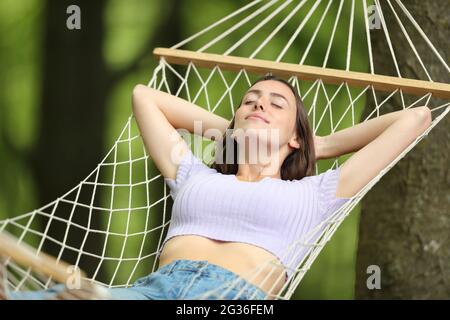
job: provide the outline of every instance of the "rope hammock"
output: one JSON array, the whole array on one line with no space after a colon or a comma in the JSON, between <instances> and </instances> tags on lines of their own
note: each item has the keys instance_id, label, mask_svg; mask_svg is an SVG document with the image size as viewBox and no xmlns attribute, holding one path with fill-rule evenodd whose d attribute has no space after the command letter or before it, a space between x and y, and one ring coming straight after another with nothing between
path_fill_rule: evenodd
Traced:
<instances>
[{"instance_id":1,"label":"rope hammock","mask_svg":"<svg viewBox=\"0 0 450 320\"><path fill-rule=\"evenodd\" d=\"M413 142L361 190L326 220L306 234L299 234L297 241L286 248L284 254L299 263L292 269L293 273L275 299L289 299L322 249L348 214L377 182L449 113L450 84L434 82L432 71L422 58L426 53L428 62L431 58L450 74L448 65L401 0L369 1L254 0L170 48L156 48L153 53L159 61L147 86L176 95L216 113L233 115L240 98L256 78L267 72L288 78L302 98L315 135L328 135L343 127L351 126L386 113L385 108L390 102L404 109L426 104L432 110L433 120L429 128ZM4 290L40 290L69 280L73 275L67 269L76 270L80 280L99 288L129 287L138 277L156 271L159 251L170 222L170 195L162 177L147 154L135 121L131 115L108 153L90 174L75 187L45 206L16 217L0 221L0 268ZM375 31L383 35L385 54L382 62L391 64L393 74L378 74L374 60L371 36ZM422 70L416 79L405 78L400 71L398 58L417 59ZM223 286L199 295L197 299L221 299L236 283L227 283ZM398 52L391 38L393 28L400 31L411 52ZM279 261L268 261L256 269L248 271L248 276L254 277L270 263L276 268ZM43 252L50 246L59 253L53 258ZM325 169L340 166L338 158L331 160ZM209 164L214 155L196 155ZM60 237L53 236L52 229L64 230ZM393 18L388 27L385 17L387 10ZM195 136L205 146L215 143ZM368 116L363 120L361 111L369 107ZM317 164L316 173L322 172Z\"/></svg>"}]
</instances>

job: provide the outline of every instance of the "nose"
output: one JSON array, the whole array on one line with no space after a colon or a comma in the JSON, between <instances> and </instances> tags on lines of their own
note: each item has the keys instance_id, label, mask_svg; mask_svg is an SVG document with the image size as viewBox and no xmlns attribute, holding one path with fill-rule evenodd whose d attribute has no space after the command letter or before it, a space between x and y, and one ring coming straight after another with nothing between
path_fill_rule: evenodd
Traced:
<instances>
[{"instance_id":1,"label":"nose","mask_svg":"<svg viewBox=\"0 0 450 320\"><path fill-rule=\"evenodd\" d=\"M261 99L258 99L254 105L255 107L255 109L259 109L264 110L264 107L262 102Z\"/></svg>"}]
</instances>

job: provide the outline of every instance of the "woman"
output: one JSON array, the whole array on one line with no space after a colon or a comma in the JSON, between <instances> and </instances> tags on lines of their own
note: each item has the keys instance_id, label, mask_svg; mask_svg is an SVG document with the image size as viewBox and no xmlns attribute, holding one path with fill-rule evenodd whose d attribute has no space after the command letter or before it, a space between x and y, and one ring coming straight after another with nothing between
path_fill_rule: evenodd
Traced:
<instances>
[{"instance_id":1,"label":"woman","mask_svg":"<svg viewBox=\"0 0 450 320\"><path fill-rule=\"evenodd\" d=\"M300 97L289 83L277 77L266 75L255 82L245 94L231 122L182 99L140 84L134 88L132 102L134 114L147 151L169 186L174 200L171 223L165 240L159 253L159 269L147 276L140 279L130 288L108 290L113 299L194 299L217 288L226 288L226 284L237 281L230 290L221 290L206 297L232 299L275 299L305 253L292 252L285 255L283 249L309 231L349 200L393 160L431 124L431 111L425 106L389 113L323 137L313 135ZM201 132L196 132L207 138L219 141L220 151L216 153L216 162L209 167L193 154L176 129L184 129L194 132L194 121L201 121ZM356 152L340 167L314 176L315 163L319 159L334 158L352 152ZM258 142L258 151L255 159L250 139ZM250 272L263 265L258 273ZM266 151L263 156L259 151L261 147ZM277 133L268 137L267 132Z\"/></svg>"}]
</instances>

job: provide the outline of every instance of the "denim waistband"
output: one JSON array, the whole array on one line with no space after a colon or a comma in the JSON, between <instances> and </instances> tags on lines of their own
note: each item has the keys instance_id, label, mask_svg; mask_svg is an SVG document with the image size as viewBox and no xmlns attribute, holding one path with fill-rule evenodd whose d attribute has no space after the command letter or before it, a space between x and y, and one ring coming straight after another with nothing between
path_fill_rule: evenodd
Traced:
<instances>
[{"instance_id":1,"label":"denim waistband","mask_svg":"<svg viewBox=\"0 0 450 320\"><path fill-rule=\"evenodd\" d=\"M213 264L206 260L198 260L180 259L176 259L157 270L158 273L169 275L174 272L179 271L189 271L196 272L200 271L202 275L215 279L226 281L235 280L238 278L240 279L234 284L235 288L241 288L244 286L249 290L255 290L260 292L261 294L266 295L265 291L260 288L252 283L243 278L239 275L227 269L215 264Z\"/></svg>"}]
</instances>

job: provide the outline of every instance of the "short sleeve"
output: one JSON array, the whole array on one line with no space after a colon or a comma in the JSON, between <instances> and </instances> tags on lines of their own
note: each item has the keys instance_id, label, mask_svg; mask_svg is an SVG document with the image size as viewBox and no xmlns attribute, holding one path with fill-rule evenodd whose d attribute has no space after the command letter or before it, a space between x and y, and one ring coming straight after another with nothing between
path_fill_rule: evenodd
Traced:
<instances>
[{"instance_id":1,"label":"short sleeve","mask_svg":"<svg viewBox=\"0 0 450 320\"><path fill-rule=\"evenodd\" d=\"M216 170L211 168L204 164L202 160L196 157L188 147L187 151L180 160L177 171L175 179L169 178L164 178L165 183L169 186L171 197L175 200L179 190L190 178L197 174L201 172L211 172Z\"/></svg>"},{"instance_id":2,"label":"short sleeve","mask_svg":"<svg viewBox=\"0 0 450 320\"><path fill-rule=\"evenodd\" d=\"M318 175L317 174L318 184L319 202L320 214L323 219L326 219L339 209L343 205L352 198L342 198L336 196L336 192L338 184L341 166L335 169L330 169Z\"/></svg>"}]
</instances>

